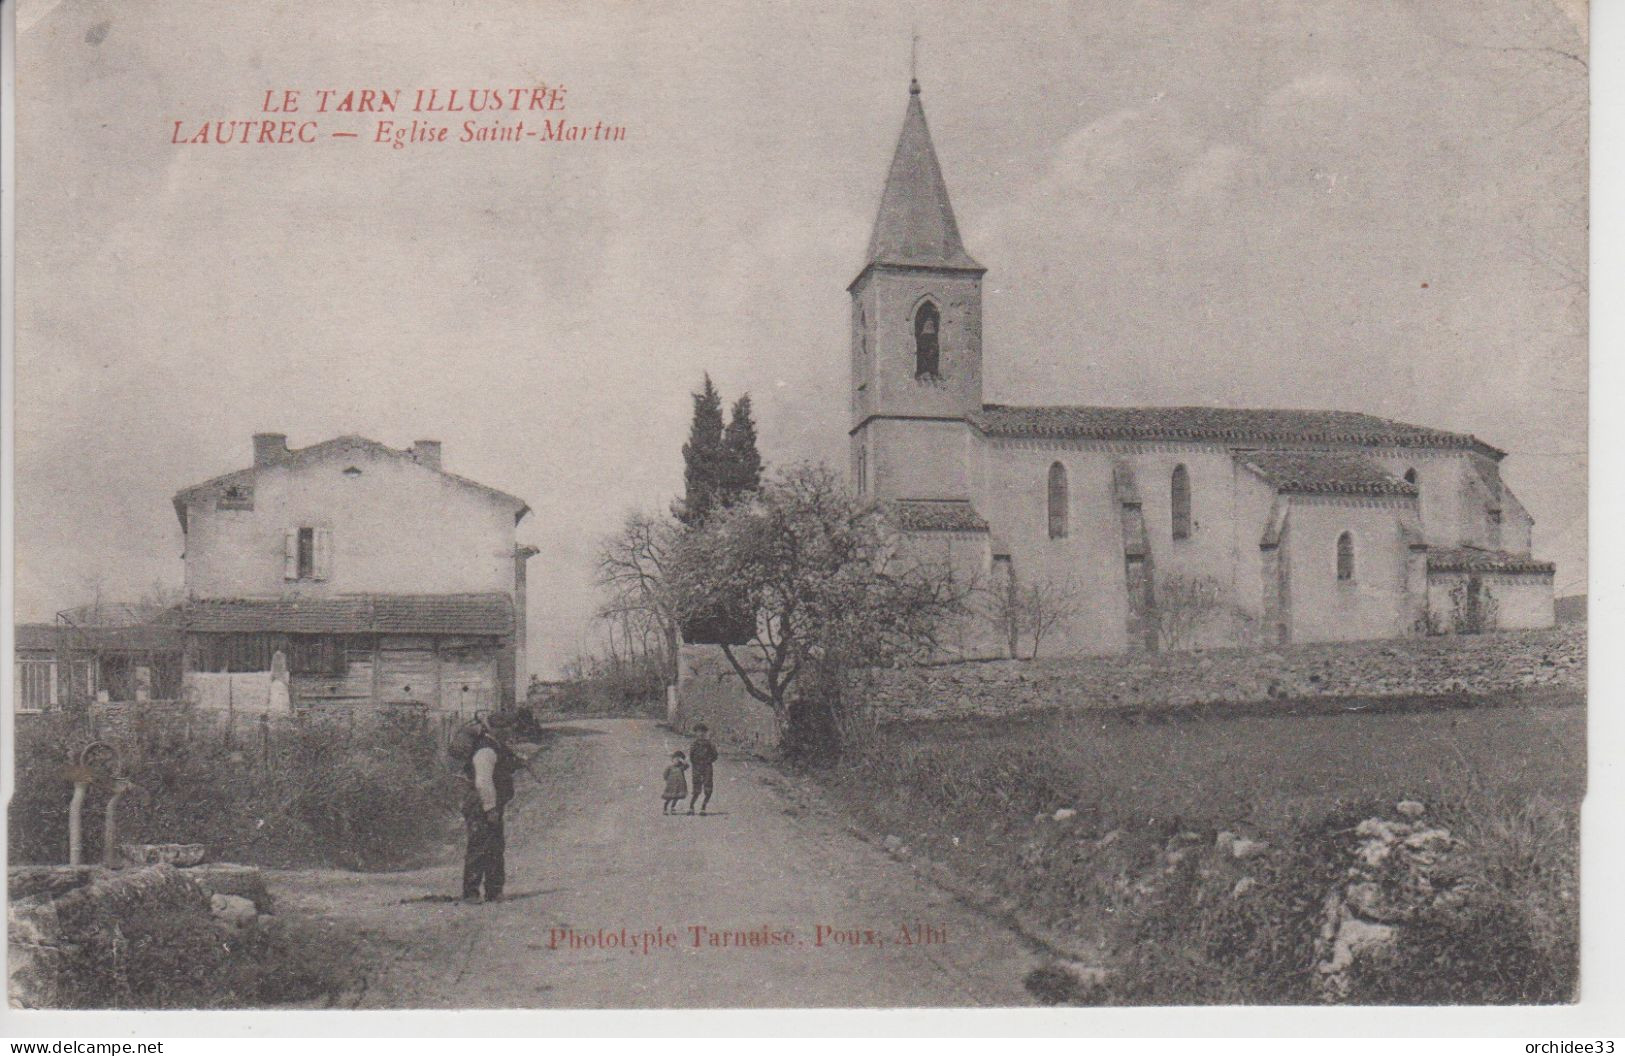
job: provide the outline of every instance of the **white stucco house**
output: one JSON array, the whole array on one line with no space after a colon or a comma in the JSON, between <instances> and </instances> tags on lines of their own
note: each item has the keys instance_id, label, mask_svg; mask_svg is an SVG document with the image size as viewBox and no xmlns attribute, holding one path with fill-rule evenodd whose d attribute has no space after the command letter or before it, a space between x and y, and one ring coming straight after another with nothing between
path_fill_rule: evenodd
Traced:
<instances>
[{"instance_id":1,"label":"white stucco house","mask_svg":"<svg viewBox=\"0 0 1625 1056\"><path fill-rule=\"evenodd\" d=\"M525 682L526 562L536 551L516 542L516 526L530 511L524 500L446 471L439 441L419 441L402 451L359 436L344 436L292 451L281 433L253 437L253 465L181 490L172 501L184 535L186 601L176 621L185 633L184 668L191 676L270 675L274 665L286 664L293 706L403 703L465 713L510 703Z\"/></svg>"}]
</instances>

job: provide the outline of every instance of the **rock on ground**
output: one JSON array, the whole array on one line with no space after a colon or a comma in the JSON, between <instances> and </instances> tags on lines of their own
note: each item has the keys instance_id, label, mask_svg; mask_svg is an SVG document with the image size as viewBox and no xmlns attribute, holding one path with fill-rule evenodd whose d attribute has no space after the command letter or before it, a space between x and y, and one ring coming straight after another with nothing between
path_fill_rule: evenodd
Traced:
<instances>
[{"instance_id":1,"label":"rock on ground","mask_svg":"<svg viewBox=\"0 0 1625 1056\"><path fill-rule=\"evenodd\" d=\"M211 896L210 911L215 919L235 928L242 928L250 926L256 921L258 914L254 904L250 899L235 895L216 894Z\"/></svg>"}]
</instances>

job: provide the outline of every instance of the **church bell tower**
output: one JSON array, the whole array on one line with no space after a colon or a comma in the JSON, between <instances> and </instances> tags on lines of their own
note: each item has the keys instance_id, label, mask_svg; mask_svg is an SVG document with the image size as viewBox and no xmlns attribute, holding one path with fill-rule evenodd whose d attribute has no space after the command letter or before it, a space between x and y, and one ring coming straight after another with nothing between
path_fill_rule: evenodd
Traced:
<instances>
[{"instance_id":1,"label":"church bell tower","mask_svg":"<svg viewBox=\"0 0 1625 1056\"><path fill-rule=\"evenodd\" d=\"M904 123L889 170L863 268L848 288L852 304L851 385L852 481L859 496L883 499L969 499L973 428L968 419L982 407L981 280L985 270L965 251L927 125L917 81L911 81Z\"/></svg>"}]
</instances>

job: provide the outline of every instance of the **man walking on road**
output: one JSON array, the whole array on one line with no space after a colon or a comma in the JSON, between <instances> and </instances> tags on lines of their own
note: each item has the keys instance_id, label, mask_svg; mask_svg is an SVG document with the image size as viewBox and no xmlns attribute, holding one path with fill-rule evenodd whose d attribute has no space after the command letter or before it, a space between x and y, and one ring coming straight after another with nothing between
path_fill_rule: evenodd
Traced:
<instances>
[{"instance_id":1,"label":"man walking on road","mask_svg":"<svg viewBox=\"0 0 1625 1056\"><path fill-rule=\"evenodd\" d=\"M702 723L695 727L696 735L691 745L688 758L691 768L692 794L688 814L695 814L695 802L700 802L700 815L706 814L713 787L713 766L718 756L717 750L709 738L707 726Z\"/></svg>"},{"instance_id":2,"label":"man walking on road","mask_svg":"<svg viewBox=\"0 0 1625 1056\"><path fill-rule=\"evenodd\" d=\"M505 840L503 826L503 812L514 793L515 758L506 741L513 718L503 711L487 717L476 739L463 773L470 783L464 797L462 808L468 836L463 874L462 897L465 902L480 902L482 885L485 903L502 900L505 877Z\"/></svg>"}]
</instances>

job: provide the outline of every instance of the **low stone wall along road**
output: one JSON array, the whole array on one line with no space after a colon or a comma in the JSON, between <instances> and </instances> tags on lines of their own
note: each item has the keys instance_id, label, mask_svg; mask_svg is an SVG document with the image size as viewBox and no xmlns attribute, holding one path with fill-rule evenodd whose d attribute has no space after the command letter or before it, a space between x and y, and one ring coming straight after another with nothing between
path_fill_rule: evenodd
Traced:
<instances>
[{"instance_id":1,"label":"low stone wall along road","mask_svg":"<svg viewBox=\"0 0 1625 1056\"><path fill-rule=\"evenodd\" d=\"M799 806L776 786L781 779L765 764L729 757L719 760L712 816L661 816L662 770L684 741L648 721L600 719L554 725L550 745L534 762L540 780L520 774L518 797L508 816L508 901L472 907L446 900L457 893L461 862L409 873L360 874L313 870L267 873L279 902L356 927L381 954L357 1003L362 1007L502 1008L880 1006L1003 1006L1031 1004L1021 980L1043 960L1020 936L919 877L909 864L851 835L832 814Z\"/></svg>"}]
</instances>

